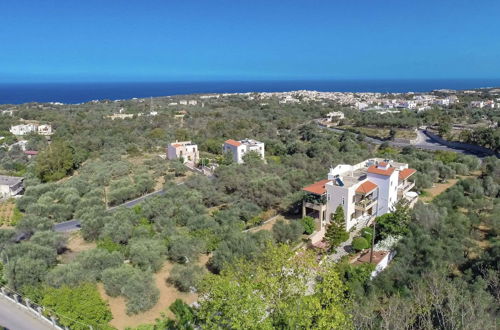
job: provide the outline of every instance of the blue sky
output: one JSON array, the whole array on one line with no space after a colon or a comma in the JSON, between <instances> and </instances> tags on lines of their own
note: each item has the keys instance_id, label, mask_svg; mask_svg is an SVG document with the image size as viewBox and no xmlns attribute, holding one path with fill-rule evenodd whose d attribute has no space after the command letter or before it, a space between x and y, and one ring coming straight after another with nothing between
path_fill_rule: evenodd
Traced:
<instances>
[{"instance_id":1,"label":"blue sky","mask_svg":"<svg viewBox=\"0 0 500 330\"><path fill-rule=\"evenodd\" d=\"M1 0L0 5L0 82L46 81L151 81L241 79L246 80L279 79L335 79L500 78L500 1L428 0L333 0L327 1L195 0L31 0Z\"/></svg>"}]
</instances>

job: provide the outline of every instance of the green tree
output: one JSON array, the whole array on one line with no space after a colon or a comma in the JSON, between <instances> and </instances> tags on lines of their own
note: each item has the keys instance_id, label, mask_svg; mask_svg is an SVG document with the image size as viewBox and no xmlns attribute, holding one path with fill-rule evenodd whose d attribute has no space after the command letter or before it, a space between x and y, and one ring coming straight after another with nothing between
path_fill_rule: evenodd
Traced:
<instances>
[{"instance_id":1,"label":"green tree","mask_svg":"<svg viewBox=\"0 0 500 330\"><path fill-rule=\"evenodd\" d=\"M356 251L360 251L366 249L370 247L370 244L365 238L361 237L355 237L352 242L352 246Z\"/></svg>"},{"instance_id":2,"label":"green tree","mask_svg":"<svg viewBox=\"0 0 500 330\"><path fill-rule=\"evenodd\" d=\"M291 221L290 223L286 223L285 221L280 219L274 224L272 228L272 232L276 242L281 243L291 244L298 241L304 231L304 228L301 222L297 221Z\"/></svg>"},{"instance_id":3,"label":"green tree","mask_svg":"<svg viewBox=\"0 0 500 330\"><path fill-rule=\"evenodd\" d=\"M327 227L324 239L322 239L330 245L330 249L334 249L349 238L349 233L345 231L345 220L343 207L340 204L332 215L330 223Z\"/></svg>"},{"instance_id":4,"label":"green tree","mask_svg":"<svg viewBox=\"0 0 500 330\"><path fill-rule=\"evenodd\" d=\"M409 208L401 203L399 203L394 211L394 212L385 214L376 218L377 228L376 235L378 239L384 239L390 236L402 236L408 232L408 226L411 220L411 217Z\"/></svg>"},{"instance_id":5,"label":"green tree","mask_svg":"<svg viewBox=\"0 0 500 330\"><path fill-rule=\"evenodd\" d=\"M172 269L169 276L168 281L174 284L180 291L185 292L189 292L193 288L197 288L202 278L203 274L203 268L194 264L189 264L185 265L175 264Z\"/></svg>"},{"instance_id":6,"label":"green tree","mask_svg":"<svg viewBox=\"0 0 500 330\"><path fill-rule=\"evenodd\" d=\"M317 329L350 328L350 321L347 312L348 302L343 294L345 289L336 271L330 266L321 266L316 263L314 254L310 251L296 254L286 245L268 245L263 254L252 262L238 261L230 265L219 275L207 275L200 289L201 300L197 315L201 326L208 328L254 329L293 328ZM314 294L308 294L312 283L314 287Z\"/></svg>"},{"instance_id":7,"label":"green tree","mask_svg":"<svg viewBox=\"0 0 500 330\"><path fill-rule=\"evenodd\" d=\"M36 158L35 169L35 173L41 180L45 182L58 180L64 177L75 167L74 154L73 149L65 142L58 140L49 145L46 149L39 153Z\"/></svg>"},{"instance_id":8,"label":"green tree","mask_svg":"<svg viewBox=\"0 0 500 330\"><path fill-rule=\"evenodd\" d=\"M302 219L302 223L304 228L304 232L306 235L310 235L314 232L315 228L315 222L313 218L308 216L307 216Z\"/></svg>"}]
</instances>

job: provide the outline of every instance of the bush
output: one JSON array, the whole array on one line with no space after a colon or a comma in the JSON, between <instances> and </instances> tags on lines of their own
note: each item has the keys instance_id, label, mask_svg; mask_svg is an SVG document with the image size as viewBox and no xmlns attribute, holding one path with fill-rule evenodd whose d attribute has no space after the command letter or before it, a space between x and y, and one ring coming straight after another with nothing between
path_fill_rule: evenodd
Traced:
<instances>
[{"instance_id":1,"label":"bush","mask_svg":"<svg viewBox=\"0 0 500 330\"><path fill-rule=\"evenodd\" d=\"M199 266L193 264L183 265L175 264L172 269L168 281L174 284L180 291L184 292L188 292L197 287L200 282L203 275L203 268Z\"/></svg>"},{"instance_id":2,"label":"bush","mask_svg":"<svg viewBox=\"0 0 500 330\"><path fill-rule=\"evenodd\" d=\"M304 231L304 228L301 222L297 221L293 221L288 224L281 220L279 220L273 225L272 230L273 236L278 243L284 243L289 244L298 241L301 235Z\"/></svg>"},{"instance_id":3,"label":"bush","mask_svg":"<svg viewBox=\"0 0 500 330\"><path fill-rule=\"evenodd\" d=\"M307 216L302 219L302 223L304 228L304 234L309 235L310 235L314 232L315 228L315 223L313 218L308 216Z\"/></svg>"},{"instance_id":4,"label":"bush","mask_svg":"<svg viewBox=\"0 0 500 330\"><path fill-rule=\"evenodd\" d=\"M364 239L368 240L367 241L370 245L371 247L371 243L373 239L373 228L371 227L366 227L361 231L361 235Z\"/></svg>"},{"instance_id":5,"label":"bush","mask_svg":"<svg viewBox=\"0 0 500 330\"><path fill-rule=\"evenodd\" d=\"M106 292L109 296L114 297L118 296L123 294L122 289L128 279L133 277L132 276L138 271L129 265L123 265L116 268L109 268L105 270L102 274L102 280Z\"/></svg>"},{"instance_id":6,"label":"bush","mask_svg":"<svg viewBox=\"0 0 500 330\"><path fill-rule=\"evenodd\" d=\"M370 247L370 245L366 239L362 237L355 237L352 242L352 246L356 251L360 251L366 249Z\"/></svg>"},{"instance_id":7,"label":"bush","mask_svg":"<svg viewBox=\"0 0 500 330\"><path fill-rule=\"evenodd\" d=\"M152 276L146 273L140 272L134 274L129 278L124 286L123 285L122 291L128 299L127 304L127 314L136 314L150 309L157 303L159 296L159 291L154 284Z\"/></svg>"},{"instance_id":8,"label":"bush","mask_svg":"<svg viewBox=\"0 0 500 330\"><path fill-rule=\"evenodd\" d=\"M91 284L84 284L80 286L72 288L65 286L56 289L52 288L47 288L43 290L43 298L40 303L55 313L55 316L59 318L59 322L64 326L74 329L89 329L89 324L95 329L112 329L106 324L112 319L112 315L106 302L102 300L95 285Z\"/></svg>"}]
</instances>

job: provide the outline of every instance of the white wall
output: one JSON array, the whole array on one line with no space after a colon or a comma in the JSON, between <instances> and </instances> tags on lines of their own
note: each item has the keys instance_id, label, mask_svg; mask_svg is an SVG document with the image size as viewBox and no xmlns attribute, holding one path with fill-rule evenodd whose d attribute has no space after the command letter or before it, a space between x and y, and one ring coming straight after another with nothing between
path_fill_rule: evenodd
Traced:
<instances>
[{"instance_id":1,"label":"white wall","mask_svg":"<svg viewBox=\"0 0 500 330\"><path fill-rule=\"evenodd\" d=\"M326 219L328 223L339 205L343 205L342 206L344 210L344 215L346 223L346 229L347 231L352 227L354 223L351 218L351 215L354 211L354 203L352 202L355 191L354 187L351 189L346 188L335 185L331 182L326 184L327 196L327 204Z\"/></svg>"},{"instance_id":2,"label":"white wall","mask_svg":"<svg viewBox=\"0 0 500 330\"><path fill-rule=\"evenodd\" d=\"M397 203L397 192L399 171L395 170L390 176L380 175L381 174L368 173L367 176L368 179L378 185L379 189L378 194L377 216L390 212L392 207Z\"/></svg>"},{"instance_id":3,"label":"white wall","mask_svg":"<svg viewBox=\"0 0 500 330\"><path fill-rule=\"evenodd\" d=\"M8 185L0 185L0 198L12 197L10 195L10 189Z\"/></svg>"}]
</instances>

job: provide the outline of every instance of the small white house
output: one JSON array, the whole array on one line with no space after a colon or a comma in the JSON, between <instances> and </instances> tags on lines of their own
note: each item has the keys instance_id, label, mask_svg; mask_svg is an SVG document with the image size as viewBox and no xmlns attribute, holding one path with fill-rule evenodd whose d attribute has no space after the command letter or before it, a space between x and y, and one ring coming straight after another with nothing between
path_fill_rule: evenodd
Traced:
<instances>
[{"instance_id":1,"label":"small white house","mask_svg":"<svg viewBox=\"0 0 500 330\"><path fill-rule=\"evenodd\" d=\"M42 125L38 126L38 134L41 135L48 136L52 135L52 129L51 125L45 124L46 125Z\"/></svg>"},{"instance_id":2,"label":"small white house","mask_svg":"<svg viewBox=\"0 0 500 330\"><path fill-rule=\"evenodd\" d=\"M17 177L0 175L0 199L13 197L19 194L23 189L23 178L21 177Z\"/></svg>"},{"instance_id":3,"label":"small white house","mask_svg":"<svg viewBox=\"0 0 500 330\"><path fill-rule=\"evenodd\" d=\"M176 142L169 144L167 148L167 158L170 160L182 159L184 163L189 163L196 164L199 160L199 155L198 146L190 141L185 141L181 142L177 141Z\"/></svg>"},{"instance_id":4,"label":"small white house","mask_svg":"<svg viewBox=\"0 0 500 330\"><path fill-rule=\"evenodd\" d=\"M257 152L263 160L265 157L265 148L264 143L254 140L250 139L246 139L238 141L230 139L226 140L223 146L223 152L229 152L232 154L234 162L239 164L244 163L243 156L250 152Z\"/></svg>"}]
</instances>

